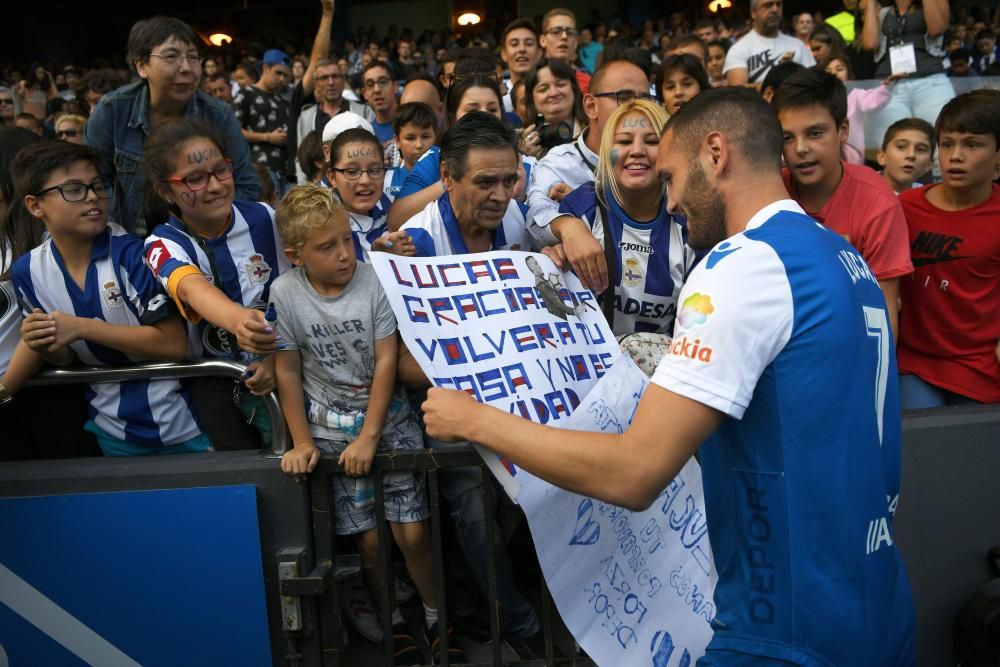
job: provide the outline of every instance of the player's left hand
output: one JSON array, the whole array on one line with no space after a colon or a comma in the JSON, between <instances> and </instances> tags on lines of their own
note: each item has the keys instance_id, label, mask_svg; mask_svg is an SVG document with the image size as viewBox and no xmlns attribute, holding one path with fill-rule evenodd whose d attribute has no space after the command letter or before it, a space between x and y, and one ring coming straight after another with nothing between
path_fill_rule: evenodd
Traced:
<instances>
[{"instance_id":1,"label":"player's left hand","mask_svg":"<svg viewBox=\"0 0 1000 667\"><path fill-rule=\"evenodd\" d=\"M466 435L468 428L475 418L474 410L481 405L468 394L461 391L439 388L435 387L428 390L427 399L421 406L424 413L424 422L427 434L436 439L445 442L452 442L471 439Z\"/></svg>"}]
</instances>

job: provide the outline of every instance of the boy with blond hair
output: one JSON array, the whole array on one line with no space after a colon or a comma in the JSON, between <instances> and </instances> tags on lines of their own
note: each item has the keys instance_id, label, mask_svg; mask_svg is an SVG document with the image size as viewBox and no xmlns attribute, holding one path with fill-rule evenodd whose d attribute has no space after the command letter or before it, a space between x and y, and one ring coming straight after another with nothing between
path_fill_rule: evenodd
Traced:
<instances>
[{"instance_id":1,"label":"boy with blond hair","mask_svg":"<svg viewBox=\"0 0 1000 667\"><path fill-rule=\"evenodd\" d=\"M357 261L347 212L331 189L306 184L288 193L276 213L276 221L285 244L285 253L295 268L281 275L272 286L271 297L278 318L276 327L286 346L276 354L276 383L294 446L281 460L282 472L299 478L313 471L321 452L338 456L346 474L333 477L336 534L353 535L368 574L367 579L374 600L379 600L378 540L375 522L372 464L375 454L423 448L421 430L396 381L397 323L373 268ZM440 659L439 626L432 572L425 478L416 472L404 471L382 475L385 497L394 499L384 508L394 538L403 553L408 570L424 603L427 642L437 663ZM392 611L396 665L423 664L423 658L398 609ZM452 662L465 662L456 642L449 640L449 656Z\"/></svg>"}]
</instances>

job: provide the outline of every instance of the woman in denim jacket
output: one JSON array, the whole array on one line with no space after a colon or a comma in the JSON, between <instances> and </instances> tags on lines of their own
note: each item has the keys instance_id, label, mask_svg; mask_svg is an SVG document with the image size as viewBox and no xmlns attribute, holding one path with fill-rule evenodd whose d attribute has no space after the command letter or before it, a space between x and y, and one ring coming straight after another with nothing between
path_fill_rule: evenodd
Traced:
<instances>
[{"instance_id":1,"label":"woman in denim jacket","mask_svg":"<svg viewBox=\"0 0 1000 667\"><path fill-rule=\"evenodd\" d=\"M85 128L85 142L102 153L102 175L116 186L110 217L129 230L143 236L149 231L143 211L143 202L146 173L142 157L146 138L157 126L167 119L185 117L199 119L213 125L222 135L224 152L233 159L236 197L255 201L259 193L259 183L249 161L249 150L231 107L198 90L201 76L201 60L196 47L198 41L191 27L177 18L159 16L138 22L130 29L127 60L141 78L105 95L94 110Z\"/></svg>"}]
</instances>

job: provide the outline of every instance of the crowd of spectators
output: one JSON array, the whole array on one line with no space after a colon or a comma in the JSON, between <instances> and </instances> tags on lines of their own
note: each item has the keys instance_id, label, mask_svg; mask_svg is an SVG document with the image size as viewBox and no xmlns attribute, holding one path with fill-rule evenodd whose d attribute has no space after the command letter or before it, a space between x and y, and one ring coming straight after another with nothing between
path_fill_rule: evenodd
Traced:
<instances>
[{"instance_id":1,"label":"crowd of spectators","mask_svg":"<svg viewBox=\"0 0 1000 667\"><path fill-rule=\"evenodd\" d=\"M898 348L903 408L1000 402L1000 102L989 77L1000 75L1000 12L949 6L948 0L846 0L840 13L784 15L781 0L754 0L725 17L693 18L679 11L634 26L596 16L584 24L568 9L555 8L535 20L520 17L496 33L359 28L340 43L332 39L333 2L322 0L322 14L310 43L208 48L183 19L159 16L136 22L126 40L126 66L90 67L86 62L7 64L0 89L0 402L5 459L83 454L130 455L259 447L271 432L260 397L277 390L294 441L281 466L290 476L308 475L321 451L339 458L348 473L336 488L339 533L353 536L367 566L376 567L370 491L363 483L376 452L447 446L421 434L418 404L430 383L397 337L394 317L368 263L372 252L430 256L513 249L542 251L595 292L616 335L671 334L680 288L704 253L689 242L684 212L668 212L669 187L656 174L659 135L668 118L700 94L726 86L753 87L771 104L784 132L784 176L789 198L857 248L884 294ZM137 381L60 393L64 418L48 415L53 390L21 387L44 364L124 365L144 360L237 360L249 365L245 380ZM473 635L487 585L482 477L478 468L444 472L441 487L457 527L454 618L460 631ZM423 602L429 646L437 635L437 604L430 579L425 485L417 474L384 481L400 500L391 530ZM504 634L528 648L540 629L536 610L515 588L512 560L501 543L495 553ZM380 642L381 626L362 590L351 612L362 635ZM414 638L401 625L396 635L397 665L419 659ZM955 96L957 78L984 77L975 90Z\"/></svg>"}]
</instances>

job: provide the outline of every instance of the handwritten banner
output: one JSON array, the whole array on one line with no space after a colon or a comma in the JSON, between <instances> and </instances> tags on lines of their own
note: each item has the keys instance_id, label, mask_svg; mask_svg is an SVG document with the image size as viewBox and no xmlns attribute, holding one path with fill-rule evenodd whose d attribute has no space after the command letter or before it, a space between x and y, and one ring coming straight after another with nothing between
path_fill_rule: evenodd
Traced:
<instances>
[{"instance_id":1,"label":"handwritten banner","mask_svg":"<svg viewBox=\"0 0 1000 667\"><path fill-rule=\"evenodd\" d=\"M712 635L711 622L716 612L712 598L717 578L707 531L700 467L692 458L647 511L634 512L562 490L521 470L518 501L527 516L544 576L564 622L585 651L598 665L649 665L653 667L686 667L702 656ZM627 355L621 357L583 400L576 412L558 426L574 430L622 433L629 427L648 380Z\"/></svg>"},{"instance_id":2,"label":"handwritten banner","mask_svg":"<svg viewBox=\"0 0 1000 667\"><path fill-rule=\"evenodd\" d=\"M412 258L373 252L371 259L398 321L400 335L418 364L434 385L466 391L480 401L540 423L554 425L564 422L619 355L618 345L601 312L599 303L573 274L560 272L545 255L512 251L497 251L472 255ZM477 448L512 499L517 497L519 471L483 448Z\"/></svg>"}]
</instances>

